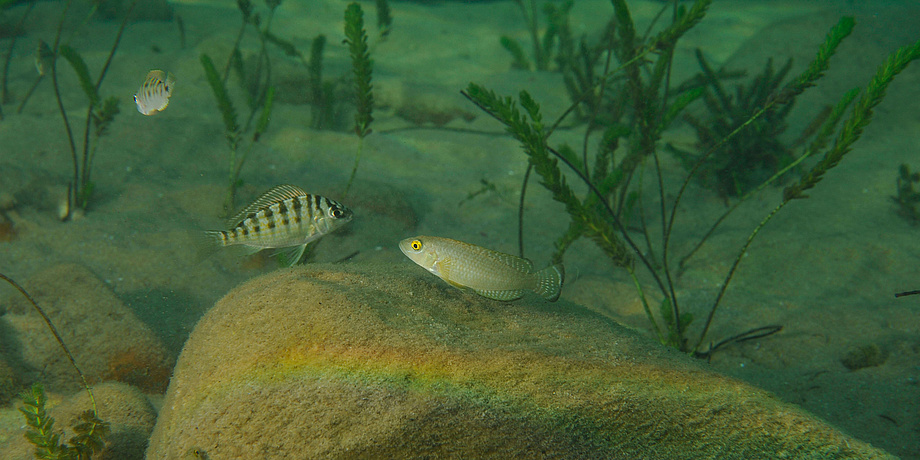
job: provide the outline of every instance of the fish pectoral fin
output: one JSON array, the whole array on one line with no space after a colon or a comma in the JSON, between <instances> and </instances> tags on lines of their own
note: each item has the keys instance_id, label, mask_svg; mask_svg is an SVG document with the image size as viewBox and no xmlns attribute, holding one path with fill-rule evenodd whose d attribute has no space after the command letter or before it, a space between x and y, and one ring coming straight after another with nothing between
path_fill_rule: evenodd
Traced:
<instances>
[{"instance_id":1,"label":"fish pectoral fin","mask_svg":"<svg viewBox=\"0 0 920 460\"><path fill-rule=\"evenodd\" d=\"M277 252L278 255L285 257L289 267L293 266L299 262L303 255L308 244L302 244L304 245L294 246Z\"/></svg>"},{"instance_id":2,"label":"fish pectoral fin","mask_svg":"<svg viewBox=\"0 0 920 460\"><path fill-rule=\"evenodd\" d=\"M511 301L523 297L525 290L472 290L476 293L484 297L500 301Z\"/></svg>"}]
</instances>

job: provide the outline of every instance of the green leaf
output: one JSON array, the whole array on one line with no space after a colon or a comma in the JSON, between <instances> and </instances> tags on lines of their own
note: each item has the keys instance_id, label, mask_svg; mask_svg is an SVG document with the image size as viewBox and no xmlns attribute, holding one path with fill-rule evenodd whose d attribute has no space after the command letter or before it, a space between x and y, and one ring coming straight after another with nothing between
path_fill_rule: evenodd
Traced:
<instances>
[{"instance_id":1,"label":"green leaf","mask_svg":"<svg viewBox=\"0 0 920 460\"><path fill-rule=\"evenodd\" d=\"M372 114L374 103L371 81L372 77L372 64L368 50L367 37L363 20L363 12L359 4L353 2L348 5L345 12L345 28L346 42L349 46L355 82L357 112L355 116L355 132L362 138L371 132L370 125L373 120Z\"/></svg>"},{"instance_id":2,"label":"green leaf","mask_svg":"<svg viewBox=\"0 0 920 460\"><path fill-rule=\"evenodd\" d=\"M526 55L520 43L516 40L503 34L500 38L500 45L504 48L513 56L512 68L527 70L531 69L531 64Z\"/></svg>"},{"instance_id":3,"label":"green leaf","mask_svg":"<svg viewBox=\"0 0 920 460\"><path fill-rule=\"evenodd\" d=\"M237 122L237 115L232 103L229 98L226 88L223 83L209 56L203 53L200 58L202 64L208 81L216 100L218 107L222 114L228 137L237 137L240 128Z\"/></svg>"},{"instance_id":4,"label":"green leaf","mask_svg":"<svg viewBox=\"0 0 920 460\"><path fill-rule=\"evenodd\" d=\"M303 54L290 42L280 38L268 31L264 31L263 34L267 41L274 44L286 54L291 57L296 57L304 60Z\"/></svg>"},{"instance_id":5,"label":"green leaf","mask_svg":"<svg viewBox=\"0 0 920 460\"><path fill-rule=\"evenodd\" d=\"M267 92L266 97L260 117L257 123L254 135L254 141L257 141L262 134L267 129L270 119L274 97L275 91L274 86L269 86Z\"/></svg>"},{"instance_id":6,"label":"green leaf","mask_svg":"<svg viewBox=\"0 0 920 460\"><path fill-rule=\"evenodd\" d=\"M99 98L95 85L92 83L88 68L84 60L74 49L67 45L61 45L59 49L60 54L71 64L78 78L80 84L84 92L90 101L90 105L94 106L98 104Z\"/></svg>"}]
</instances>

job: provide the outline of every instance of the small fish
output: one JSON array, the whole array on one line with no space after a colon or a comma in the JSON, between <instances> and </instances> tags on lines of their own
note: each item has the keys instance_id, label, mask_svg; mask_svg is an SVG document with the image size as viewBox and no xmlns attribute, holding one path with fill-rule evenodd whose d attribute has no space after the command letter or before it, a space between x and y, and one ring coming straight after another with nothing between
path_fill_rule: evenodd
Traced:
<instances>
[{"instance_id":1,"label":"small fish","mask_svg":"<svg viewBox=\"0 0 920 460\"><path fill-rule=\"evenodd\" d=\"M561 264L553 265L534 273L533 265L529 260L452 239L428 236L419 236L402 240L399 244L401 251L414 262L455 287L470 289L482 296L501 301L510 301L522 297L527 290L532 290L551 302L558 299L564 279L564 270Z\"/></svg>"},{"instance_id":2,"label":"small fish","mask_svg":"<svg viewBox=\"0 0 920 460\"><path fill-rule=\"evenodd\" d=\"M292 265L298 261L303 254L307 244L343 226L353 218L353 212L343 205L335 201L321 196L308 194L298 187L291 185L279 185L266 192L228 221L229 230L205 232L207 238L220 247L235 245L244 245L256 251L268 248L293 248L289 258Z\"/></svg>"},{"instance_id":3,"label":"small fish","mask_svg":"<svg viewBox=\"0 0 920 460\"><path fill-rule=\"evenodd\" d=\"M175 82L174 76L170 73L168 74L160 70L152 70L147 75L146 79L134 97L139 112L145 115L153 115L164 110L168 105L169 101Z\"/></svg>"}]
</instances>

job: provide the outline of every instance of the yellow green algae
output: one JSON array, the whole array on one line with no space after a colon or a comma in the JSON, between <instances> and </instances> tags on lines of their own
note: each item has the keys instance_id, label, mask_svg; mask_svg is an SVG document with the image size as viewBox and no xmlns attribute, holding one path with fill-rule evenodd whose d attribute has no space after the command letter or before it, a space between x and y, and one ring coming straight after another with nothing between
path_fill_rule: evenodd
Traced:
<instances>
[{"instance_id":1,"label":"yellow green algae","mask_svg":"<svg viewBox=\"0 0 920 460\"><path fill-rule=\"evenodd\" d=\"M849 437L811 415L749 385L713 373L686 356L661 347L612 322L565 301L551 305L532 298L519 303L500 303L450 288L416 270L371 265L343 266L285 269L248 282L228 294L201 320L183 350L148 450L148 458L174 458L194 448L216 459L231 456L288 455L396 458L421 455L592 458L793 458L887 458L887 454Z\"/></svg>"}]
</instances>

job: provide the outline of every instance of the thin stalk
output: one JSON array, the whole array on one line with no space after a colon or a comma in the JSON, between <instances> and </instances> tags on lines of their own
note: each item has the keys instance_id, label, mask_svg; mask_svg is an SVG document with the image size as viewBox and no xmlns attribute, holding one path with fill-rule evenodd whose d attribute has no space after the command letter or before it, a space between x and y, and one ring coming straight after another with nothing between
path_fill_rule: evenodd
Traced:
<instances>
[{"instance_id":1,"label":"thin stalk","mask_svg":"<svg viewBox=\"0 0 920 460\"><path fill-rule=\"evenodd\" d=\"M33 82L23 99L20 103L16 110L17 114L21 114L26 104L44 77L44 74L39 74Z\"/></svg>"},{"instance_id":2,"label":"thin stalk","mask_svg":"<svg viewBox=\"0 0 920 460\"><path fill-rule=\"evenodd\" d=\"M36 0L32 0L15 27L7 52L3 69L2 86L0 86L0 105L9 102L8 79L8 74L12 56L18 37L27 18L33 9L36 3ZM4 118L1 111L0 113L0 119Z\"/></svg>"},{"instance_id":3,"label":"thin stalk","mask_svg":"<svg viewBox=\"0 0 920 460\"><path fill-rule=\"evenodd\" d=\"M853 89L844 95L826 119L824 125L814 140L799 157L776 173L753 190L743 196L718 218L694 248L682 258L679 264L679 269L683 269L686 263L707 240L719 225L736 209L744 202L778 180L782 176L796 167L826 145L829 137L837 125L845 110L858 94L859 89Z\"/></svg>"},{"instance_id":4,"label":"thin stalk","mask_svg":"<svg viewBox=\"0 0 920 460\"><path fill-rule=\"evenodd\" d=\"M247 23L247 18L244 16L242 23L237 35L234 45L233 50L230 55L224 69L221 82L225 85L229 76L229 73L232 61L236 52L239 48L241 42L244 35Z\"/></svg>"},{"instance_id":5,"label":"thin stalk","mask_svg":"<svg viewBox=\"0 0 920 460\"><path fill-rule=\"evenodd\" d=\"M533 166L529 161L528 163L522 183L520 201L519 199L518 223L519 256L524 259L524 244L523 240L524 216L524 206L527 187L529 179Z\"/></svg>"},{"instance_id":6,"label":"thin stalk","mask_svg":"<svg viewBox=\"0 0 920 460\"><path fill-rule=\"evenodd\" d=\"M91 168L95 147L91 151L89 138L93 112L95 107L91 102L87 109L86 121L84 131L82 163L82 172L80 180L80 195L75 198L80 201L78 204L85 209L88 205L87 187L90 182ZM127 11L118 31L114 42L112 46L98 78L95 84L95 90L98 92L116 52L129 18L139 0L134 0Z\"/></svg>"},{"instance_id":7,"label":"thin stalk","mask_svg":"<svg viewBox=\"0 0 920 460\"><path fill-rule=\"evenodd\" d=\"M234 210L235 190L238 176L241 164L239 168L236 160L237 152L237 146L231 143L229 163L229 169L230 173L229 177L228 192L224 207L224 214L226 218L232 215Z\"/></svg>"},{"instance_id":8,"label":"thin stalk","mask_svg":"<svg viewBox=\"0 0 920 460\"><path fill-rule=\"evenodd\" d=\"M353 167L348 181L345 189L343 193L343 200L347 195L349 191L357 172L364 145L364 137L359 137L359 145L357 150Z\"/></svg>"},{"instance_id":9,"label":"thin stalk","mask_svg":"<svg viewBox=\"0 0 920 460\"><path fill-rule=\"evenodd\" d=\"M62 101L57 75L57 66L56 66L62 31L67 14L72 3L72 0L67 0L64 6L58 25L52 51L53 56L51 60L51 73L55 97L64 125L72 155L73 169L73 181L68 187L68 214L62 217L65 220L69 218L73 203L71 200L75 198L77 189L79 186L79 165L76 144L66 111Z\"/></svg>"},{"instance_id":10,"label":"thin stalk","mask_svg":"<svg viewBox=\"0 0 920 460\"><path fill-rule=\"evenodd\" d=\"M648 304L646 296L638 279L632 267L627 267L627 270L632 280L638 293L644 310L649 320L653 326L659 343L664 343L664 337L658 324Z\"/></svg>"},{"instance_id":11,"label":"thin stalk","mask_svg":"<svg viewBox=\"0 0 920 460\"><path fill-rule=\"evenodd\" d=\"M98 414L96 403L95 399L86 377L77 365L73 356L48 316L25 289L13 280L0 272L0 278L6 281L21 293L29 302L40 315L52 333L74 368L81 378L84 388L88 395L92 405L94 414Z\"/></svg>"},{"instance_id":12,"label":"thin stalk","mask_svg":"<svg viewBox=\"0 0 920 460\"><path fill-rule=\"evenodd\" d=\"M696 354L703 343L716 311L740 262L757 234L775 215L781 209L790 201L784 200L770 212L752 232L747 239L744 245L735 259L730 269L723 282L719 292L710 311L698 341L691 351L692 354Z\"/></svg>"}]
</instances>

